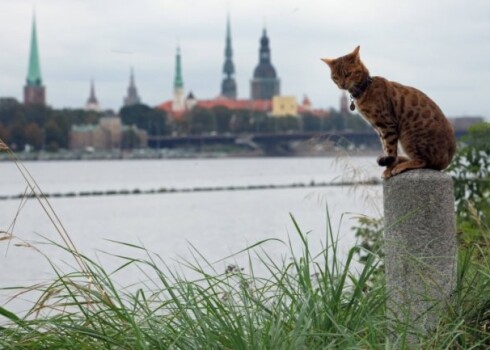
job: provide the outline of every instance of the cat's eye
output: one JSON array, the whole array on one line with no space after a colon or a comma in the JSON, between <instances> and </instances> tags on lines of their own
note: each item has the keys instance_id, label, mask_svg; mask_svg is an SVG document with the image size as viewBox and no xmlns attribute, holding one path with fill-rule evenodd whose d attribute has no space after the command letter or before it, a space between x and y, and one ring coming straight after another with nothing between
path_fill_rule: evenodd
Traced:
<instances>
[{"instance_id":1,"label":"cat's eye","mask_svg":"<svg viewBox=\"0 0 490 350\"><path fill-rule=\"evenodd\" d=\"M350 77L352 73L350 72L346 72L345 74L345 78L346 78Z\"/></svg>"}]
</instances>

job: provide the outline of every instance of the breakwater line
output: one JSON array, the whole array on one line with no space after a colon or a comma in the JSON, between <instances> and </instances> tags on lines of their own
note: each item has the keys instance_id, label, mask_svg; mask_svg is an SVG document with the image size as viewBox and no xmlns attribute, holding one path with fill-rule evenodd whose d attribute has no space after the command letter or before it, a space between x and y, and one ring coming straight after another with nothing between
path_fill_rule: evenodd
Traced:
<instances>
[{"instance_id":1,"label":"breakwater line","mask_svg":"<svg viewBox=\"0 0 490 350\"><path fill-rule=\"evenodd\" d=\"M156 189L137 189L105 190L81 191L77 192L73 191L68 192L42 193L47 198L63 198L84 197L105 196L128 195L170 194L179 193L211 192L234 191L245 191L258 190L281 189L308 188L331 187L354 186L381 185L382 181L376 178L372 178L364 181L348 181L326 182L318 182L312 181L308 183L275 184L261 185L241 185L219 186L211 186L180 188L166 188L164 187ZM33 198L36 196L32 193L25 193L13 195L0 195L0 200L12 200L26 198Z\"/></svg>"}]
</instances>

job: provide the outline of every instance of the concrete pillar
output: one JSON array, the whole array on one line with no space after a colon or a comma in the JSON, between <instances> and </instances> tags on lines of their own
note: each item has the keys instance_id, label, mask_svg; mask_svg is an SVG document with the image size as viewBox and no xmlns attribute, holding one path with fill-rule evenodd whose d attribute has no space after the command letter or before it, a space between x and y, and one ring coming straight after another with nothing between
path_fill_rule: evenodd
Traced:
<instances>
[{"instance_id":1,"label":"concrete pillar","mask_svg":"<svg viewBox=\"0 0 490 350\"><path fill-rule=\"evenodd\" d=\"M396 338L396 328L405 323L413 333L425 334L436 327L440 315L444 310L455 287L456 269L456 234L453 184L450 176L441 172L427 169L418 169L409 171L390 178L384 181L383 185L385 228L385 265L388 296L387 305L387 316L391 321L393 334ZM408 337L409 344L416 341L416 335Z\"/></svg>"}]
</instances>

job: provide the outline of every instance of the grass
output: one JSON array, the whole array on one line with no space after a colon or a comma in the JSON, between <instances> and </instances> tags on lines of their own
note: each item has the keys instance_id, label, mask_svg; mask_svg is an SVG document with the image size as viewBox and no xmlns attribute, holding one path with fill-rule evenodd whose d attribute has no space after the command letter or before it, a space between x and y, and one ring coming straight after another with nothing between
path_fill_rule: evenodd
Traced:
<instances>
[{"instance_id":1,"label":"grass","mask_svg":"<svg viewBox=\"0 0 490 350\"><path fill-rule=\"evenodd\" d=\"M163 258L141 246L117 242L133 248L138 258L119 256L120 266L112 271L76 250L59 220L34 180L20 162L16 162L29 187L60 234L63 243L48 242L73 257L76 263L73 271L66 273L46 256L56 276L48 283L13 290L20 296L33 291L40 293L39 299L25 315L18 315L0 306L0 349L295 349L408 349L407 337L413 330L411 325L389 323L385 316L386 289L378 267L384 262L377 252L354 246L342 260L337 249L336 237L327 213L325 242L319 253L314 253L306 234L292 216L292 222L301 241L302 253L295 256L290 242L282 242L287 248L287 259L276 261L267 254L267 247L271 240L264 240L236 254L248 254L249 266L245 269L229 264L223 272L193 248L194 260L181 262L183 274L168 266ZM451 306L441 319L436 329L429 334L416 334L419 349L484 349L490 347L490 266L485 247L467 243L459 253L457 286ZM139 284L123 287L116 283L116 274L134 272L136 268L140 278ZM353 266L361 251L365 258L357 271ZM396 329L392 337L387 337L389 327ZM185 271L190 271L195 278L185 278Z\"/></svg>"},{"instance_id":2,"label":"grass","mask_svg":"<svg viewBox=\"0 0 490 350\"><path fill-rule=\"evenodd\" d=\"M368 260L363 270L357 275L350 274L350 269L355 253L352 249L345 263L341 265L336 254L336 247L331 230L328 239L330 243L318 256L311 256L307 234L302 232L292 219L303 243L303 254L278 263L269 258L264 247L269 241L261 242L244 252L251 257L255 252L268 272L268 277L256 277L251 263L248 274L232 264L222 274L214 271L213 265L196 251L194 261L182 263L200 277L190 282L171 271L158 256L147 251L147 258L135 260L129 257L119 257L122 261L119 271L134 266L138 268L145 283L129 292L117 287L109 273L97 263L84 256L80 256L89 272L75 272L63 276L53 263L58 278L48 285L36 287L43 295L25 318L20 318L2 308L0 313L11 322L2 330L1 347L7 349L26 348L65 348L88 349L108 348L127 349L265 349L366 348L371 342L383 342L385 325L384 312L385 293L382 285L365 292L367 284L376 268L375 258ZM132 246L139 251L145 249L138 246Z\"/></svg>"},{"instance_id":3,"label":"grass","mask_svg":"<svg viewBox=\"0 0 490 350\"><path fill-rule=\"evenodd\" d=\"M0 314L5 321L1 330L0 345L1 349L359 349L406 349L406 337L411 330L409 325L398 324L396 338L387 339L388 323L385 317L386 292L382 278L375 277L380 261L376 255L371 253L360 270L354 273L352 265L357 255L356 248L351 249L344 263L340 263L333 231L329 224L326 239L328 245L313 257L307 236L292 219L302 243L302 253L295 257L290 246L290 259L277 262L268 256L266 248L270 241L262 241L240 253L248 254L250 263L246 271L231 264L221 273L195 249L193 261L182 261L183 268L191 270L197 278L190 280L183 277L166 265L164 259L140 246L130 245L137 252L145 251L146 257L137 259L120 255L121 265L114 271L108 272L98 263L55 242L49 242L71 254L77 254L86 270L64 274L52 263L57 277L48 284L31 287L41 292L41 297L27 315L20 317L1 307ZM435 331L428 335L418 335L421 349L479 349L489 347L490 266L475 245L461 252L454 306L444 316ZM120 288L114 280L115 274L136 267L141 275L141 283L127 288ZM256 257L267 270L266 276L255 276L252 262Z\"/></svg>"}]
</instances>

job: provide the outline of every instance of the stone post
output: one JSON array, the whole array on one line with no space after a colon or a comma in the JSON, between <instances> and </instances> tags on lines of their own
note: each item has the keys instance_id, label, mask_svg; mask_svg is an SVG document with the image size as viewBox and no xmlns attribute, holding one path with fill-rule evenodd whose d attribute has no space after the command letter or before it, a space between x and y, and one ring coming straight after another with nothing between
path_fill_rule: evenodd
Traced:
<instances>
[{"instance_id":1,"label":"stone post","mask_svg":"<svg viewBox=\"0 0 490 350\"><path fill-rule=\"evenodd\" d=\"M388 297L387 304L387 313L395 338L397 333L396 328L405 324L411 333L425 334L436 327L439 317L444 310L455 287L456 269L456 235L453 184L450 176L441 172L427 169L418 169L409 171L385 180L383 186L385 229L384 243L386 276ZM413 344L417 336L411 335L407 341Z\"/></svg>"}]
</instances>

